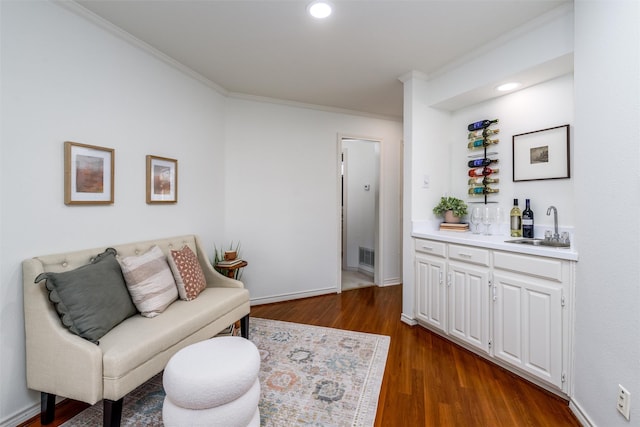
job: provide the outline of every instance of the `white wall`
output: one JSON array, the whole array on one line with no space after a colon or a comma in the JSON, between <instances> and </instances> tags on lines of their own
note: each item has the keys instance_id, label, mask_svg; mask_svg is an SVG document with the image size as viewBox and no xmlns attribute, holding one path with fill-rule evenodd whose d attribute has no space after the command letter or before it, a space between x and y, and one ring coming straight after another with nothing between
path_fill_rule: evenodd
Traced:
<instances>
[{"instance_id":1,"label":"white wall","mask_svg":"<svg viewBox=\"0 0 640 427\"><path fill-rule=\"evenodd\" d=\"M478 96L488 99L494 95L493 86L507 77L506 70L521 76L527 75L526 69L565 61L572 54L573 38L573 9L567 4L477 50L430 77L414 71L404 77L404 101L405 164L410 164L410 170L405 169L404 180L405 210L404 214L403 245L405 252L411 251L411 222L436 221L432 210L442 195L466 196L467 124L479 120L498 117L501 121L500 150L505 152L504 141L509 145L512 134L530 131L567 123L571 119L570 106L566 100L559 100L546 83L500 99L481 101ZM406 256L403 263L404 286L403 293L403 320L412 324L414 301L412 277L414 266ZM542 184L540 192L527 183L515 183L503 190L501 182L501 202L503 207L511 207L513 197L510 193L534 194L541 199L546 199L548 189L557 187L553 184ZM555 83L562 88L563 95L570 96L568 83L561 81ZM507 156L501 155L501 170L510 163L510 149ZM565 68L545 67L547 76ZM568 186L563 184L563 190L553 193L553 199L559 199ZM506 175L501 171L501 181L509 179L511 170L508 166ZM545 221L541 213L546 211L544 203L535 218ZM527 101L543 103L534 107L527 105ZM458 105L452 112L444 108L451 105ZM423 185L424 176L429 178L428 188Z\"/></svg>"},{"instance_id":2,"label":"white wall","mask_svg":"<svg viewBox=\"0 0 640 427\"><path fill-rule=\"evenodd\" d=\"M491 96L496 96L493 86L508 77L507 71L523 76L528 68L535 68L542 64L552 63L571 55L573 46L573 14L569 4L552 11L521 29L517 29L486 46L475 49L477 54L450 66L443 72L430 76L411 75L412 88L406 88L415 96L412 115L405 114L405 134L408 127L412 128L412 152L413 172L409 182L413 206L410 214L413 221L433 220L432 208L444 193L455 193L459 197L467 195L466 180L458 177L466 175L466 155L467 124L479 120L498 117L501 121L500 152L505 151L509 158L501 154L501 170L510 163L511 135L569 123L572 117L565 101L557 99L554 90L545 85L531 91L526 89L508 96L487 101L477 100L468 93L490 89ZM454 99L458 105L461 99L466 99L470 102L453 110L456 115L442 109L439 105L449 105ZM528 193L531 186L519 182L514 189ZM424 174L431 178L429 188L423 188L422 181ZM560 83L563 87L561 96L571 96L568 85ZM507 168L507 174L501 173L501 180L510 180L511 169Z\"/></svg>"},{"instance_id":3,"label":"white wall","mask_svg":"<svg viewBox=\"0 0 640 427\"><path fill-rule=\"evenodd\" d=\"M359 269L359 247L375 249L376 237L378 233L376 225L379 188L378 184L379 178L379 143L371 141L359 140L342 140L343 152L346 152L344 164L346 169L345 186L345 226L346 242L343 255L348 269L355 270ZM373 270L368 267L367 271L373 274ZM364 189L366 185L370 186L368 190Z\"/></svg>"},{"instance_id":4,"label":"white wall","mask_svg":"<svg viewBox=\"0 0 640 427\"><path fill-rule=\"evenodd\" d=\"M547 202L559 206L560 222L568 226L575 226L580 257L576 267L574 382L571 392L571 407L585 425L608 427L637 425L640 418L640 407L635 400L640 388L640 284L640 227L637 218L640 207L640 180L638 165L640 156L640 3L633 1L576 0L575 5L575 33L569 39L540 41L540 48L575 39L574 78L568 75L505 97L463 108L452 113L450 130L465 135L464 126L471 121L497 117L501 119L500 167L502 172L507 161L507 182L511 172L509 145L511 134L572 122L572 179L524 183L500 182L502 204L508 205L512 193L521 198L531 195L533 201L544 201L541 209L536 208L538 223L551 220L544 213ZM421 188L421 175L432 170L428 158L416 161L415 153L426 153L424 145L429 143L424 133L429 130L429 83L413 76L405 84L405 104L410 114L405 114L405 134L408 146L407 155L414 157L405 192L411 192L412 212L405 214L414 220L429 219L430 208L443 189L431 173L431 191ZM623 384L632 394L631 421L626 421L616 410L617 384ZM452 170L463 169L453 149L447 161ZM459 171L442 180L461 193L464 186L454 183ZM406 321L412 318L413 302L404 300L402 305ZM413 266L404 260L405 276L411 274ZM412 289L404 289L404 297L412 297ZM438 136L449 144L447 133ZM498 71L502 66L494 61L493 66ZM404 239L410 234L405 226ZM510 61L521 60L515 54ZM527 49L515 51L526 55ZM405 240L405 249L411 248Z\"/></svg>"},{"instance_id":5,"label":"white wall","mask_svg":"<svg viewBox=\"0 0 640 427\"><path fill-rule=\"evenodd\" d=\"M522 83L527 84L529 80L529 73L534 68L538 74L542 71L541 66L546 66L544 74L551 78L551 72L558 76L557 70L563 68L573 51L573 12L571 2L567 2L537 18L483 46L477 47L465 57L460 59L429 76L429 105L454 110L487 99L495 93L493 88L515 76L523 79ZM462 103L461 99L466 99L467 103Z\"/></svg>"},{"instance_id":6,"label":"white wall","mask_svg":"<svg viewBox=\"0 0 640 427\"><path fill-rule=\"evenodd\" d=\"M488 151L497 153L493 158L499 158L499 163L490 166L500 170L494 177L499 178L500 182L491 186L499 189L499 193L490 195L490 200L507 211L511 209L514 198L518 198L520 207L524 210L525 198L531 199L531 208L534 212L535 224L548 229L553 229L553 217L545 214L549 205L557 206L559 226L574 226L574 178L535 181L513 182L512 177L513 166L512 157L513 150L512 135L568 124L572 131L574 122L573 75L566 75L550 81L504 96L461 109L452 114L450 134L457 136L451 145L451 174L448 192L467 201L484 199L480 197L471 197L467 196L468 186L468 156L471 152L467 147L467 125L478 120L499 118L500 122L491 128L500 128L500 134L491 137L501 140L498 144L488 147ZM507 219L501 228L507 232Z\"/></svg>"},{"instance_id":7,"label":"white wall","mask_svg":"<svg viewBox=\"0 0 640 427\"><path fill-rule=\"evenodd\" d=\"M547 206L556 205L560 227L574 227L575 220L574 179L512 182L512 135L570 123L573 132L574 113L573 90L573 75L566 75L520 91L463 108L450 113L429 107L426 101L414 103L412 117L418 117L411 146L412 166L411 179L412 221L439 221L431 210L442 195L456 196L466 201L475 200L467 196L468 184L468 173L467 125L478 120L499 118L499 124L493 127L500 128L499 143L489 149L497 153L499 173L495 175L501 182L494 186L501 191L490 199L509 212L515 197L523 210L525 197L530 199L539 235L546 229L553 229L553 217L546 215ZM405 275L403 305L403 312L408 318L412 317L414 299L412 287ZM429 93L426 82L416 78L410 85L416 89L412 95L427 97ZM410 229L405 234L405 250L411 250ZM423 186L423 175L429 175L429 188ZM500 227L505 234L508 226L506 220ZM570 153L573 153L574 140L572 131ZM579 247L579 234L575 245Z\"/></svg>"},{"instance_id":8,"label":"white wall","mask_svg":"<svg viewBox=\"0 0 640 427\"><path fill-rule=\"evenodd\" d=\"M383 271L383 280L400 280L399 238L400 220L399 191L401 123L318 111L275 104L259 103L231 98L228 103L226 126L227 195L224 208L226 213L226 237L242 241L243 256L249 263L242 276L254 304L331 292L339 289L338 276L340 268L338 135L365 135L382 142L381 148L384 159L382 173L388 196L383 204L384 232L389 238L384 248L388 256Z\"/></svg>"},{"instance_id":9,"label":"white wall","mask_svg":"<svg viewBox=\"0 0 640 427\"><path fill-rule=\"evenodd\" d=\"M216 197L224 199L224 186L215 189L211 183L224 181L223 98L211 90L61 7L47 2L2 2L2 136L1 193L2 205L0 231L2 247L0 293L1 321L0 372L0 422L19 416L39 399L39 395L25 388L21 261L32 256L186 233L198 233L208 244L223 231L224 211L219 209ZM63 144L65 140L115 148L115 203L110 206L66 206L63 202ZM166 206L145 204L145 158L147 154L176 158L179 163L179 204Z\"/></svg>"},{"instance_id":10,"label":"white wall","mask_svg":"<svg viewBox=\"0 0 640 427\"><path fill-rule=\"evenodd\" d=\"M404 152L405 164L403 185L404 203L403 242L403 296L402 319L409 323L414 323L414 280L413 247L411 235L412 229L412 221L427 220L432 214L432 209L439 197L448 190L450 173L450 113L429 106L428 101L430 94L427 81L419 74L413 73L404 79L404 133L405 137ZM423 180L426 175L429 181L428 189L423 186Z\"/></svg>"},{"instance_id":11,"label":"white wall","mask_svg":"<svg viewBox=\"0 0 640 427\"><path fill-rule=\"evenodd\" d=\"M0 1L1 35L1 114L2 124L0 150L0 425L16 425L39 410L39 394L26 389L25 383L21 261L32 256L187 233L198 233L212 256L213 246L240 239L249 265L245 275L249 289L256 298L291 296L337 287L338 245L337 136L339 132L380 138L387 163L384 170L390 196L385 209L385 232L398 237L389 241L386 275L400 278L399 197L401 123L288 106L225 98L207 86L61 6L47 1L13 2ZM66 206L63 202L63 142L68 140L115 149L115 203L111 206ZM145 157L149 154L178 159L179 189L177 205L146 205L145 200Z\"/></svg>"},{"instance_id":12,"label":"white wall","mask_svg":"<svg viewBox=\"0 0 640 427\"><path fill-rule=\"evenodd\" d=\"M581 229L576 294L575 379L574 401L594 425L605 427L638 426L640 422L640 226L638 219L640 208L640 66L640 3L636 1L575 1L575 183L576 228ZM631 392L631 421L627 421L615 410L618 383L624 386Z\"/></svg>"}]
</instances>

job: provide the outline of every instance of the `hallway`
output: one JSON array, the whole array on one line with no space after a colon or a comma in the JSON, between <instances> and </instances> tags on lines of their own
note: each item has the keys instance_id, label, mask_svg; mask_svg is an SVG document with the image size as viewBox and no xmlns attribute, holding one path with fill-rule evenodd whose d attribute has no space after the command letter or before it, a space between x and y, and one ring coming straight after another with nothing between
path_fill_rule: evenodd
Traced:
<instances>
[{"instance_id":1,"label":"hallway","mask_svg":"<svg viewBox=\"0 0 640 427\"><path fill-rule=\"evenodd\" d=\"M371 286L374 286L373 277L357 271L346 270L342 270L342 274L341 287L342 291L363 288Z\"/></svg>"}]
</instances>

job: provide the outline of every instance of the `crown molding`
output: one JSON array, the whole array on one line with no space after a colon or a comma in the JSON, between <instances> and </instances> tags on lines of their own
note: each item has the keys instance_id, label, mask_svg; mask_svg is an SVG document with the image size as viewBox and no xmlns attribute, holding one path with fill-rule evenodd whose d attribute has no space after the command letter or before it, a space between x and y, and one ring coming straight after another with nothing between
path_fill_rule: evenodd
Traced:
<instances>
[{"instance_id":1,"label":"crown molding","mask_svg":"<svg viewBox=\"0 0 640 427\"><path fill-rule=\"evenodd\" d=\"M226 89L209 79L205 77L145 42L137 38L109 21L101 17L72 0L51 0L56 4L86 19L112 34L158 59L190 77L226 96L228 92Z\"/></svg>"},{"instance_id":2,"label":"crown molding","mask_svg":"<svg viewBox=\"0 0 640 427\"><path fill-rule=\"evenodd\" d=\"M438 77L462 66L467 63L492 51L509 42L537 29L566 15L573 14L574 8L573 2L568 2L543 14L514 29L503 34L486 44L460 57L427 75L427 79L433 79Z\"/></svg>"},{"instance_id":3,"label":"crown molding","mask_svg":"<svg viewBox=\"0 0 640 427\"><path fill-rule=\"evenodd\" d=\"M89 10L72 0L51 0L56 4L84 18L112 34L158 59L190 77L211 88L223 96L233 98L273 104L285 105L299 108L303 108L335 113L353 115L397 122L402 122L402 117L379 115L371 113L339 108L266 97L229 91L223 87L169 56L112 23Z\"/></svg>"},{"instance_id":4,"label":"crown molding","mask_svg":"<svg viewBox=\"0 0 640 427\"><path fill-rule=\"evenodd\" d=\"M408 81L416 79L427 81L429 77L428 75L424 73L419 71L414 70L409 72L408 72L398 77L398 78L402 83L406 83Z\"/></svg>"},{"instance_id":5,"label":"crown molding","mask_svg":"<svg viewBox=\"0 0 640 427\"><path fill-rule=\"evenodd\" d=\"M404 118L397 116L392 116L382 115L347 109L307 103L295 101L280 99L235 92L228 92L227 96L231 98L250 101L268 103L293 107L309 109L340 114L344 114L397 122L402 122Z\"/></svg>"}]
</instances>

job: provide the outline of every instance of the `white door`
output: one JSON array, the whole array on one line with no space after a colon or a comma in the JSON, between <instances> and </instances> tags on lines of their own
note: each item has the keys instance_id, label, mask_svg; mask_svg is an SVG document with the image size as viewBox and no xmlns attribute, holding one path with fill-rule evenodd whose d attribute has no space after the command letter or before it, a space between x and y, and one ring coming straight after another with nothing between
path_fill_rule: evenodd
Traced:
<instances>
[{"instance_id":1,"label":"white door","mask_svg":"<svg viewBox=\"0 0 640 427\"><path fill-rule=\"evenodd\" d=\"M425 256L416 255L416 314L418 319L438 330L446 333L446 272L444 259L433 258Z\"/></svg>"},{"instance_id":2,"label":"white door","mask_svg":"<svg viewBox=\"0 0 640 427\"><path fill-rule=\"evenodd\" d=\"M527 276L514 275L503 273L496 274L494 276L495 293L494 310L494 356L535 376L561 389L562 385L562 290L561 285L548 281Z\"/></svg>"},{"instance_id":3,"label":"white door","mask_svg":"<svg viewBox=\"0 0 640 427\"><path fill-rule=\"evenodd\" d=\"M448 267L448 276L450 280L449 293L449 334L472 345L478 349L489 353L489 278L488 268L476 267L462 263L449 262Z\"/></svg>"}]
</instances>

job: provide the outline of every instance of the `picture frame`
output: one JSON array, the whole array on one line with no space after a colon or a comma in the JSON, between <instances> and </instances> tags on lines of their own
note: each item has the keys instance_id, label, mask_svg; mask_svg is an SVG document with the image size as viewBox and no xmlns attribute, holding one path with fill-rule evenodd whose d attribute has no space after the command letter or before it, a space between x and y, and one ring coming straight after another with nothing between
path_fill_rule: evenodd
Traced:
<instances>
[{"instance_id":1,"label":"picture frame","mask_svg":"<svg viewBox=\"0 0 640 427\"><path fill-rule=\"evenodd\" d=\"M106 205L114 203L114 173L115 153L114 149L68 141L64 141L64 204L69 205Z\"/></svg>"},{"instance_id":2,"label":"picture frame","mask_svg":"<svg viewBox=\"0 0 640 427\"><path fill-rule=\"evenodd\" d=\"M514 135L512 138L513 182L552 179L563 179L570 178L570 124Z\"/></svg>"},{"instance_id":3,"label":"picture frame","mask_svg":"<svg viewBox=\"0 0 640 427\"><path fill-rule=\"evenodd\" d=\"M150 155L146 155L146 200L147 204L166 204L177 203L178 197L178 161L174 159Z\"/></svg>"}]
</instances>

